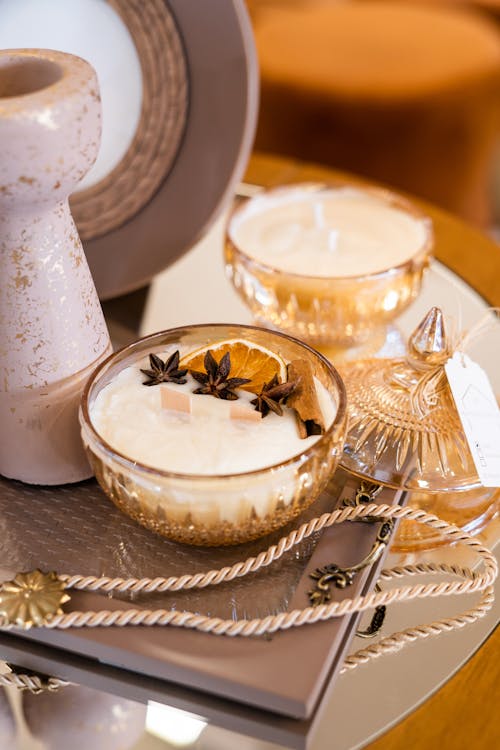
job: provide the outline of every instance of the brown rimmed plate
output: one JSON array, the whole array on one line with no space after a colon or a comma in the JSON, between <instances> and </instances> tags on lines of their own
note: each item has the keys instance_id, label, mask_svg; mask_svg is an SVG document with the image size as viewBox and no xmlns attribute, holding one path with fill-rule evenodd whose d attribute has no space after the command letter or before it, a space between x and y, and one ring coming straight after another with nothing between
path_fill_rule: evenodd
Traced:
<instances>
[{"instance_id":1,"label":"brown rimmed plate","mask_svg":"<svg viewBox=\"0 0 500 750\"><path fill-rule=\"evenodd\" d=\"M131 138L117 162L110 161L109 171L71 197L72 210L101 300L114 297L141 287L191 247L208 228L234 194L235 184L241 179L252 145L258 105L258 77L252 30L243 0L147 0L107 0L105 9L85 0L59 8L42 0L36 6L24 0L10 0L0 5L0 45L22 47L55 47L87 58L96 67L103 94L111 78L120 89L124 117L138 123L129 127ZM128 58L137 54L139 87L130 84L130 102L127 102L127 82L120 71L120 54L129 44ZM103 124L106 131L107 112L112 105L103 95ZM99 26L101 21L113 31L107 40ZM120 24L126 26L119 35L114 27ZM119 16L112 24L109 14ZM99 64L104 59L102 77Z\"/></svg>"}]
</instances>

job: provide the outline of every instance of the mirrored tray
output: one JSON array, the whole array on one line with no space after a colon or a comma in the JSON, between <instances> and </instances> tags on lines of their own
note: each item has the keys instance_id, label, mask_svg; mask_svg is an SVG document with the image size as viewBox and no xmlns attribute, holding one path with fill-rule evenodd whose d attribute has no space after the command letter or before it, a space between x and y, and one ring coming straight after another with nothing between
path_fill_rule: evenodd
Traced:
<instances>
[{"instance_id":1,"label":"mirrored tray","mask_svg":"<svg viewBox=\"0 0 500 750\"><path fill-rule=\"evenodd\" d=\"M392 657L377 660L362 668L341 676L326 702L322 718L309 736L310 750L323 750L331 745L333 736L337 750L351 750L363 746L396 723L422 703L443 684L462 666L494 629L500 617L500 581L497 581L497 596L492 612L473 626L443 637L422 641ZM138 332L143 335L167 326L181 325L192 319L201 322L233 320L246 323L251 321L249 313L228 284L221 264L224 224L223 218L199 245L153 282ZM466 328L474 325L489 309L488 303L458 275L438 261L434 261L425 278L421 295L398 321L399 332L392 330L387 342L392 353L415 327L428 309L438 301L446 316L455 320L458 326ZM410 626L453 614L474 604L474 595L452 600L421 600L389 608L384 630L386 634ZM398 565L422 560L470 565L473 561L457 547L412 554L389 554L385 566ZM498 367L499 333L490 347L486 338L479 341L471 353L487 371L496 393L500 395L500 371ZM210 750L221 742L237 742L241 750L270 750L276 746L221 732L215 727L209 727L204 735L206 742L199 747ZM500 520L496 519L479 535L483 542L500 555ZM459 242L459 225L451 227L451 221L446 217L447 224L439 227L439 239L449 243L451 238ZM359 721L345 721L355 704L364 707L358 714ZM468 266L463 257L467 249L457 245L457 266ZM259 189L252 185L241 185L242 194L252 194ZM192 293L179 295L176 290L190 288ZM466 240L473 241L471 230ZM352 647L363 645L359 640ZM239 732L246 731L240 723ZM315 172L310 179L318 179Z\"/></svg>"},{"instance_id":2,"label":"mirrored tray","mask_svg":"<svg viewBox=\"0 0 500 750\"><path fill-rule=\"evenodd\" d=\"M289 719L192 690L169 681L153 679L133 674L117 656L119 650L93 653L99 634L58 633L40 643L9 634L0 636L2 654L18 655L23 664L62 674L68 669L76 681L140 700L158 700L208 717L214 724L285 745L323 750L328 746L334 730L338 748L355 748L402 716L449 677L486 636L498 617L498 610L465 632L447 635L447 647L443 652L442 639L420 642L395 658L383 659L350 674L342 675L333 689L328 683L329 669L325 667L321 684L328 687L316 694L314 703L325 710L311 713L311 719ZM185 562L182 554L172 556L165 542L143 530L117 512L89 482L80 487L86 497L83 513L75 502L74 489L47 490L21 507L15 485L10 484L1 501L4 544L0 564L4 574L35 563L51 565L66 572L81 571L84 563L90 573L153 575L169 566L169 573L179 570ZM151 331L192 322L249 322L249 315L225 280L222 264L222 220L192 252L154 280L141 320L130 331L123 326L118 313L111 322L118 344ZM306 572L315 565L320 545L314 538L275 568L266 570L260 581L242 581L215 591L179 594L168 598L168 604L232 616L267 614L292 605L310 587ZM421 297L399 322L403 332L409 332L437 298L447 314L461 319L466 327L475 323L487 308L483 300L454 274L436 261L427 276ZM303 628L304 640L291 647L288 634L283 634L284 654L290 664L290 653L297 654L299 667L289 685L289 700L295 700L300 689L304 708L304 689L313 672L316 680L325 651L316 650L317 634L322 627L328 641L331 634L327 624L314 629L314 640ZM414 603L390 609L385 633L466 608L471 600L447 603L437 600ZM221 551L199 550L190 562L193 569L205 569L241 559L243 548ZM213 639L192 651L193 659L221 664L225 657ZM496 356L491 347L481 347L478 358L491 374L495 390L500 391L500 374L493 366ZM334 486L309 513L334 505L339 495ZM364 706L362 722L341 721L359 701ZM242 674L241 654L232 653L225 663ZM180 681L189 686L186 660L179 656ZM457 561L455 550L441 550L437 560ZM493 547L499 538L498 526L490 526L487 540ZM156 658L162 645L151 636L150 647ZM175 652L179 634L169 631L168 641ZM110 630L103 637L109 650L116 635ZM96 609L96 596L77 601ZM399 564L408 558L393 555L387 565ZM244 554L253 553L261 543L252 543ZM276 639L259 645L263 650L276 644ZM127 606L126 602L114 600L112 606ZM86 659L77 658L71 651L86 655ZM297 715L297 702L290 713ZM75 641L86 644L75 649ZM459 559L466 566L472 561Z\"/></svg>"}]
</instances>

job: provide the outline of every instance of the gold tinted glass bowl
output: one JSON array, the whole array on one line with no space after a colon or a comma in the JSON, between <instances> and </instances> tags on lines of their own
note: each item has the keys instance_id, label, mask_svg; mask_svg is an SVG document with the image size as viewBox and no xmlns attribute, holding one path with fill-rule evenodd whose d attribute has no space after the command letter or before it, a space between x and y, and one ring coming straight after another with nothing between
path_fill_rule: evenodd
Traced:
<instances>
[{"instance_id":1,"label":"gold tinted glass bowl","mask_svg":"<svg viewBox=\"0 0 500 750\"><path fill-rule=\"evenodd\" d=\"M346 401L344 385L338 373L326 359L306 345L285 335L249 326L229 325L202 325L173 329L143 338L111 356L94 372L83 394L80 415L82 438L91 464L99 484L110 498L121 510L146 527L176 541L205 546L237 544L257 538L281 527L296 517L316 499L335 469L342 451L346 427ZM279 353L287 361L300 358L310 361L315 376L328 391L338 408L333 422L313 445L306 447L302 453L278 464L257 470L230 475L209 475L185 474L163 471L139 463L113 449L94 429L90 417L92 405L98 393L123 369L144 359L150 352L160 353L174 344L182 354L232 338L241 338Z\"/></svg>"},{"instance_id":2,"label":"gold tinted glass bowl","mask_svg":"<svg viewBox=\"0 0 500 750\"><path fill-rule=\"evenodd\" d=\"M394 359L370 359L344 364L341 370L347 387L349 427L341 463L350 473L389 487L409 490L409 504L431 513L472 533L481 530L497 511L498 490L481 485L445 373L444 366L453 351L445 332L443 314L437 307L431 309L409 339L407 357ZM447 541L437 531L410 521L401 521L392 549L402 551L436 546Z\"/></svg>"},{"instance_id":3,"label":"gold tinted glass bowl","mask_svg":"<svg viewBox=\"0 0 500 750\"><path fill-rule=\"evenodd\" d=\"M306 184L272 189L239 203L230 216L226 232L225 251L226 271L236 290L251 311L257 323L286 332L317 346L337 346L346 348L364 343L377 331L382 330L401 313L419 293L425 268L428 266L433 246L432 222L410 202L386 190L375 188L362 188L345 184ZM320 277L301 275L281 270L256 260L245 253L245 249L234 240L234 227L251 202L262 200L263 196L280 197L301 189L309 193L314 192L321 196L322 192L337 188L354 188L383 201L386 205L403 211L422 223L425 231L425 241L411 259L395 267L375 273L345 277Z\"/></svg>"}]
</instances>

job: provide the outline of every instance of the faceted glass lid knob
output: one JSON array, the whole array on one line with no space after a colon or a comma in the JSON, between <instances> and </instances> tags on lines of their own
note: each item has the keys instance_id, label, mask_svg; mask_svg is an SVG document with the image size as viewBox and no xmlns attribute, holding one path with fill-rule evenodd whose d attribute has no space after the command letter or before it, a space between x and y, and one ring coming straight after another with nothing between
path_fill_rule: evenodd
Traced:
<instances>
[{"instance_id":1,"label":"faceted glass lid knob","mask_svg":"<svg viewBox=\"0 0 500 750\"><path fill-rule=\"evenodd\" d=\"M431 365L445 363L449 357L451 353L446 334L443 314L441 309L433 306L411 335L408 342L408 355L410 359L426 363Z\"/></svg>"}]
</instances>

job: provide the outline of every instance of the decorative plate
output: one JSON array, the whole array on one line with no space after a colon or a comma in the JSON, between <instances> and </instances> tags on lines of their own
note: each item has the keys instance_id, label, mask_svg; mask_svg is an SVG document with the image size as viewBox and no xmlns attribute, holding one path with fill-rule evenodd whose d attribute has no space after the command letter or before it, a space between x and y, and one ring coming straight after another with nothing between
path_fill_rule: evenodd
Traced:
<instances>
[{"instance_id":1,"label":"decorative plate","mask_svg":"<svg viewBox=\"0 0 500 750\"><path fill-rule=\"evenodd\" d=\"M70 202L101 300L137 289L189 249L206 230L229 201L245 167L253 140L257 115L258 87L257 65L250 23L243 0L147 0L108 0L99 4L88 0L74 0L71 4L58 0L4 0L0 5L0 47L54 47L87 58L98 72L103 103L103 139L98 163Z\"/></svg>"}]
</instances>

